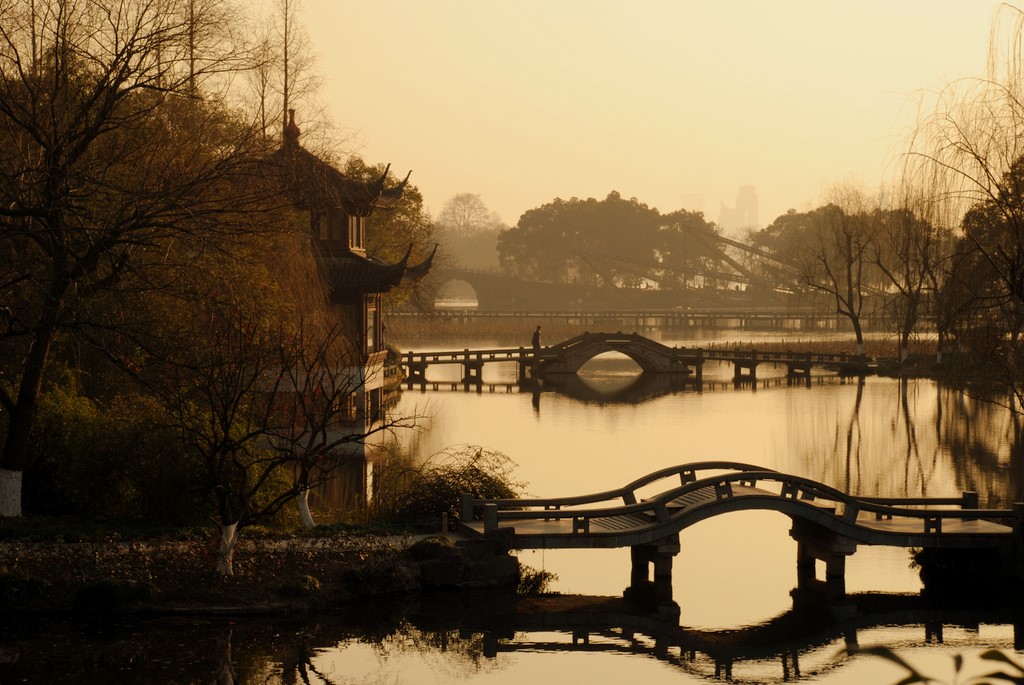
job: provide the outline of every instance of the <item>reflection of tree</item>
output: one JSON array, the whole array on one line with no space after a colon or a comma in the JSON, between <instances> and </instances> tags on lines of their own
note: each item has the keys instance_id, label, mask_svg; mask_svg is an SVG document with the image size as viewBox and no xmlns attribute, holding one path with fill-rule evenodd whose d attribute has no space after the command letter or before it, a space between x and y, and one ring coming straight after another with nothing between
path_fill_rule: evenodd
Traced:
<instances>
[{"instance_id":1,"label":"reflection of tree","mask_svg":"<svg viewBox=\"0 0 1024 685\"><path fill-rule=\"evenodd\" d=\"M1021 493L1020 473L1022 462L1021 456L1020 419L1007 407L1004 398L979 396L979 390L944 389L942 393L943 412L940 422L940 442L942 450L949 456L954 480L959 488L979 491L982 506L996 507L1009 506ZM1007 469L1014 474L1013 478L1008 477Z\"/></svg>"},{"instance_id":2,"label":"reflection of tree","mask_svg":"<svg viewBox=\"0 0 1024 685\"><path fill-rule=\"evenodd\" d=\"M681 672L719 681L729 672L738 681L754 667L760 682L792 679L797 668L804 677L819 677L845 663L831 658L843 644L856 644L859 632L882 626L905 626L921 645L943 624L1009 623L1010 610L980 607L950 613L924 606L918 596L850 595L855 611L832 615L818 607L801 605L762 624L723 631L702 631L622 609L618 599L581 597L560 599L556 609L542 613L538 606L520 614L513 605L498 610L491 598L447 598L410 615L401 607L353 608L315 619L190 621L105 622L101 624L23 621L0 626L0 643L17 653L17 660L0 663L0 678L5 682L108 682L113 672L126 682L159 682L165 685L185 685L213 681L242 685L307 685L352 682L351 676L334 671L339 663L357 665L361 649L373 653L370 662L381 665L376 679L384 681L387 667L410 655L422 659L438 682L464 680L468 673L483 674L505 668L515 660L489 658L500 652L594 653L651 658ZM1001 649L1012 646L998 642L990 645Z\"/></svg>"},{"instance_id":3,"label":"reflection of tree","mask_svg":"<svg viewBox=\"0 0 1024 685\"><path fill-rule=\"evenodd\" d=\"M218 665L218 674L217 681L219 685L233 685L235 682L235 672L233 664L231 644L232 640L232 632L229 628L225 637L224 635L218 642L220 657Z\"/></svg>"},{"instance_id":4,"label":"reflection of tree","mask_svg":"<svg viewBox=\"0 0 1024 685\"><path fill-rule=\"evenodd\" d=\"M864 385L864 377L858 377L855 400L847 426L846 433L844 461L845 465L844 482L847 492L854 493L860 489L854 489L854 476L859 482L860 470L860 449L861 441L860 410L863 397Z\"/></svg>"},{"instance_id":5,"label":"reflection of tree","mask_svg":"<svg viewBox=\"0 0 1024 685\"><path fill-rule=\"evenodd\" d=\"M814 390L799 406L800 410L791 413L784 445L780 447L793 455L794 464L780 464L776 467L797 472L851 493L867 496L923 496L926 483L934 487L937 473L941 474L941 456L930 415L936 409L928 400L935 387L931 381L919 380L852 379L833 389Z\"/></svg>"}]
</instances>

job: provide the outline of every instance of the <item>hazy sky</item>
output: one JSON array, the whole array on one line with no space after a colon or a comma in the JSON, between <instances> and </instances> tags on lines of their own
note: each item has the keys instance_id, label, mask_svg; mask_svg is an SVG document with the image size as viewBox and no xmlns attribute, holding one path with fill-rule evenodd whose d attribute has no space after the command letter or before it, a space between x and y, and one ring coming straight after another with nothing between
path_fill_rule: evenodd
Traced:
<instances>
[{"instance_id":1,"label":"hazy sky","mask_svg":"<svg viewBox=\"0 0 1024 685\"><path fill-rule=\"evenodd\" d=\"M354 135L353 150L370 162L388 162L401 175L410 169L432 215L455 193L475 192L510 225L525 211L560 197L603 198L613 189L667 213L684 206L684 197L702 196L705 216L717 222L720 202L734 204L739 185L756 185L762 226L790 208L804 209L819 202L831 184L851 182L875 189L898 152L916 115L916 98L957 78L984 74L994 0L376 0L304 0L302 19L326 80L323 95L334 123Z\"/></svg>"}]
</instances>

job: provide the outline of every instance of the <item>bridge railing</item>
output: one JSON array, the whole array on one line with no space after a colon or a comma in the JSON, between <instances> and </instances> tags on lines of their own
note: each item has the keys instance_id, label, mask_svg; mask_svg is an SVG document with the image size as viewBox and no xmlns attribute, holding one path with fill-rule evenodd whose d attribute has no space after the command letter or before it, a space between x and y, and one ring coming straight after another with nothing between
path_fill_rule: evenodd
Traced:
<instances>
[{"instance_id":1,"label":"bridge railing","mask_svg":"<svg viewBox=\"0 0 1024 685\"><path fill-rule=\"evenodd\" d=\"M518 360L524 357L532 356L532 350L524 347L516 348L501 348L478 350L458 350L427 352L419 352L409 351L401 354L405 363L462 363L468 361L487 361Z\"/></svg>"},{"instance_id":2,"label":"bridge railing","mask_svg":"<svg viewBox=\"0 0 1024 685\"><path fill-rule=\"evenodd\" d=\"M685 506L672 506L672 502L698 490L713 489L717 501L734 497L733 484L754 486L763 481L775 482L780 492L766 492L767 497L798 501L822 511L822 504L834 504L832 515L848 524L856 525L861 512L874 514L876 520L898 517L922 520L922 533L941 533L943 519L991 519L1017 521L1018 513L1014 510L977 508L977 493L965 493L959 498L859 498L809 479L768 470L754 470L743 464L744 470L689 480L700 469L721 468L729 462L706 462L670 467L644 477L622 488L588 496L540 499L476 499L464 495L461 512L464 521L471 521L477 508L482 508L486 532L497 530L500 521L573 519L573 533L589 533L591 521L598 519L638 514L650 515L652 526L666 523L688 511ZM636 501L636 488L678 473L684 483L647 500ZM594 503L605 503L599 507L571 508ZM610 504L614 499L621 499L623 504ZM941 506L955 506L960 508L937 508Z\"/></svg>"},{"instance_id":3,"label":"bridge railing","mask_svg":"<svg viewBox=\"0 0 1024 685\"><path fill-rule=\"evenodd\" d=\"M816 353L802 352L704 348L672 348L634 333L583 333L554 345L541 348L541 358L557 357L580 346L597 342L622 344L643 341L645 345L654 346L678 358L731 362L829 365L847 366L854 364L866 363L870 359L863 355L843 353ZM407 351L402 353L402 360L409 365L421 365L437 363L463 363L471 361L519 361L533 357L533 348L521 347L512 348L470 349L423 352Z\"/></svg>"},{"instance_id":4,"label":"bridge railing","mask_svg":"<svg viewBox=\"0 0 1024 685\"><path fill-rule=\"evenodd\" d=\"M637 491L660 480L678 476L682 485L697 481L697 472L711 470L762 471L762 467L738 462L722 461L704 461L671 466L653 472L615 489L583 495L551 498L475 499L468 492L462 495L461 510L462 520L473 520L475 508L493 505L500 509L505 508L521 509L531 507L539 507L548 512L571 506L576 506L621 500L624 505L632 505L637 503Z\"/></svg>"}]
</instances>

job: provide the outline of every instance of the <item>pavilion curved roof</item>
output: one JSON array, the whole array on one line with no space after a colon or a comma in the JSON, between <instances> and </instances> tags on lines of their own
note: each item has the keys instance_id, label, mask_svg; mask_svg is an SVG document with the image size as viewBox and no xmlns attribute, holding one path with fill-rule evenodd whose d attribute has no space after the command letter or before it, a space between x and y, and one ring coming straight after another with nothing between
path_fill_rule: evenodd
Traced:
<instances>
[{"instance_id":1,"label":"pavilion curved roof","mask_svg":"<svg viewBox=\"0 0 1024 685\"><path fill-rule=\"evenodd\" d=\"M369 181L350 178L332 165L302 147L299 142L300 131L294 120L294 110L289 110L289 121L285 128L282 145L265 162L286 192L292 204L301 209L326 213L339 209L349 216L369 216L374 209L392 208L402 196L412 171L397 185L386 187L386 181L390 168L390 164L379 178Z\"/></svg>"}]
</instances>

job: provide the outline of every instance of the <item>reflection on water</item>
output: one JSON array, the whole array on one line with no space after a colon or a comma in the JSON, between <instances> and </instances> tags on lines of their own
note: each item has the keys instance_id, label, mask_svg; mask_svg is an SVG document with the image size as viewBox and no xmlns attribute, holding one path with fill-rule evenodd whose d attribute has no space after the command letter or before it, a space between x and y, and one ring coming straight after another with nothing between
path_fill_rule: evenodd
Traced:
<instances>
[{"instance_id":1,"label":"reflection on water","mask_svg":"<svg viewBox=\"0 0 1024 685\"><path fill-rule=\"evenodd\" d=\"M413 604L284 621L163 621L101 624L0 623L0 682L135 682L150 685L197 682L394 684L436 682L492 683L641 682L646 684L717 682L895 683L905 675L898 667L863 655L842 656L848 645L886 644L927 672L951 682L953 655L966 654L968 673L984 673L975 655L985 646L1014 651L1021 635L1014 616L982 607L936 609L915 601L920 584L904 549L862 547L847 562L846 587L853 597L827 616L807 611L791 593L796 585L796 547L787 517L777 513L738 512L698 523L680 534L681 551L673 564L673 589L682 614L673 625L609 608L509 615L497 600L461 597L417 598ZM1006 507L1022 495L1020 428L1006 409L927 380L817 378L809 387L786 385L783 369L758 369L758 385L734 387L727 364L706 368L704 392L638 376L628 361L597 359L582 377L541 392L405 392L397 410L430 417L427 429L408 437L409 449L423 458L453 444L479 444L506 453L518 463L517 478L538 498L609 490L657 469L688 461L725 460L748 462L806 477L865 496L948 496L975 489L983 507ZM628 549L519 551L523 563L557 573L556 591L618 598L629 581ZM338 486L339 506L365 494L366 469L357 463ZM485 382L516 383L515 367L508 364L485 367ZM436 370L458 380L457 366Z\"/></svg>"},{"instance_id":2,"label":"reflection on water","mask_svg":"<svg viewBox=\"0 0 1024 685\"><path fill-rule=\"evenodd\" d=\"M974 398L930 380L818 377L809 386L785 384L785 369L759 369L757 386L734 386L727 364L704 372L713 390L664 387L650 391L630 361L597 359L581 380L572 378L537 397L526 393L406 393L402 401L406 408L430 400L434 418L430 431L418 437L424 455L454 443L484 444L512 456L531 496L548 497L583 494L615 488L644 474L682 462L719 459L741 461L807 477L860 496L955 496L966 490L978 491L982 507L1006 507L1020 497L1018 432L1009 412L999 405ZM795 543L789 536L789 520L782 515L738 513L702 522L681 534L682 549L673 566L673 587L685 626L708 628L733 628L765 621L787 609L795 582ZM523 563L557 573L556 590L589 594L618 595L628 583L628 550L549 550L518 553ZM904 549L863 547L848 561L847 586L850 591L918 592L921 585ZM514 368L494 368L490 380L515 382Z\"/></svg>"},{"instance_id":3,"label":"reflection on water","mask_svg":"<svg viewBox=\"0 0 1024 685\"><path fill-rule=\"evenodd\" d=\"M125 682L170 684L208 682L267 685L303 683L346 684L457 682L507 685L523 683L610 682L635 680L650 685L666 683L751 682L895 683L903 675L889 663L843 650L874 644L890 644L917 666L935 674L948 666L948 657L924 646L942 644L952 653L975 654L981 646L1012 651L1022 629L997 610L938 611L911 597L888 595L852 595L844 612L830 615L812 606L789 610L761 624L728 631L701 630L672 624L655 616L632 613L614 598L581 598L574 601L536 600L527 612L509 613L507 602L491 597L440 597L402 606L379 605L311 619L265 620L193 620L0 623L0 683L96 683Z\"/></svg>"}]
</instances>

